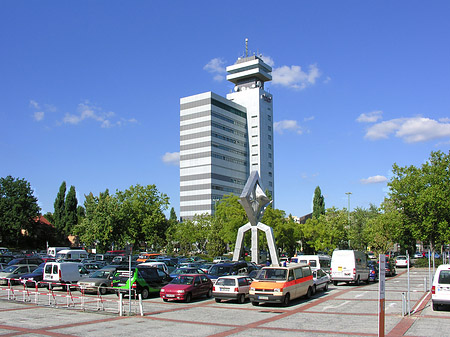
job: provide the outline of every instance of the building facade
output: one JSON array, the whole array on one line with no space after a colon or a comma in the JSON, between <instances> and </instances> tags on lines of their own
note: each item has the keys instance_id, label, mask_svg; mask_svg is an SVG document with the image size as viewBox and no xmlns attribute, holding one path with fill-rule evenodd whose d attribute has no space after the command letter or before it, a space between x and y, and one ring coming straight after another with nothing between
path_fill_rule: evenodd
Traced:
<instances>
[{"instance_id":1,"label":"building facade","mask_svg":"<svg viewBox=\"0 0 450 337\"><path fill-rule=\"evenodd\" d=\"M234 92L227 95L226 98L211 92L180 98L180 219L191 219L197 214L214 214L215 205L224 195L231 194L240 195L251 171L258 171L264 190L268 190L272 197L274 196L273 114L272 95L264 90L264 82L271 80L271 68L258 56L240 57L234 65L227 67L227 80L235 84Z\"/></svg>"}]
</instances>

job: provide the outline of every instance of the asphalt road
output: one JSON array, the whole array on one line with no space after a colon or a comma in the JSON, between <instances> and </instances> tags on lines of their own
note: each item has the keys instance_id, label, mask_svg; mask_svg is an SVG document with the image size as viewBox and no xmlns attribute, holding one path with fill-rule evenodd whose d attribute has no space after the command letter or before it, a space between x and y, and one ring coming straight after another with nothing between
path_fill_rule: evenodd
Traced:
<instances>
[{"instance_id":1,"label":"asphalt road","mask_svg":"<svg viewBox=\"0 0 450 337\"><path fill-rule=\"evenodd\" d=\"M138 304L132 304L133 315L119 317L117 295L111 294L100 299L95 296L81 299L79 291L68 296L63 292L56 292L51 297L44 289L37 302L34 293L23 293L20 286L16 286L14 293L15 299L7 299L8 293L5 286L0 288L0 336L119 336L123 335L136 336L298 336L378 336L378 283L367 285L330 285L328 293L318 292L311 300L302 299L294 300L289 307L274 305L263 305L255 307L248 302L240 305L234 302L217 303L212 299L198 299L190 303L164 302L157 296L143 301L142 307L143 317ZM430 293L424 292L424 278L428 276L428 270L411 268L410 276L410 302L413 313L409 316L402 317L402 293L407 291L407 282L406 271L399 270L397 276L388 278L386 284L385 323L385 336L450 336L450 308L435 313L431 307ZM127 311L128 304L124 303L124 310Z\"/></svg>"}]
</instances>

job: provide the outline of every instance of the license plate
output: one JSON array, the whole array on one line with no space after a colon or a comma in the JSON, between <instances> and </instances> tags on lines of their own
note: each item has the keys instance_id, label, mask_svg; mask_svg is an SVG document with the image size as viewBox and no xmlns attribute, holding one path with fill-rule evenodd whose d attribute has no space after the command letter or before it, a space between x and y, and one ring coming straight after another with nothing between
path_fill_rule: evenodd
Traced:
<instances>
[{"instance_id":1,"label":"license plate","mask_svg":"<svg viewBox=\"0 0 450 337\"><path fill-rule=\"evenodd\" d=\"M171 298L176 296L173 294L166 294L166 297L170 297Z\"/></svg>"},{"instance_id":2,"label":"license plate","mask_svg":"<svg viewBox=\"0 0 450 337\"><path fill-rule=\"evenodd\" d=\"M229 288L220 288L220 291L229 291Z\"/></svg>"},{"instance_id":3,"label":"license plate","mask_svg":"<svg viewBox=\"0 0 450 337\"><path fill-rule=\"evenodd\" d=\"M338 268L339 273L340 272L342 272L342 268L343 269L340 265Z\"/></svg>"},{"instance_id":4,"label":"license plate","mask_svg":"<svg viewBox=\"0 0 450 337\"><path fill-rule=\"evenodd\" d=\"M258 296L258 299L263 300L268 300L269 299L268 296Z\"/></svg>"}]
</instances>

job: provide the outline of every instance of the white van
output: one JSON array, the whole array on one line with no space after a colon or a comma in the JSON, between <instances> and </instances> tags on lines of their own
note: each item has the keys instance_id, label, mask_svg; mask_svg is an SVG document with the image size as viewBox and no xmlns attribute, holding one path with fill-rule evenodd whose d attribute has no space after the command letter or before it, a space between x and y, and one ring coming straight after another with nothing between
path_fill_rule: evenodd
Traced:
<instances>
[{"instance_id":1,"label":"white van","mask_svg":"<svg viewBox=\"0 0 450 337\"><path fill-rule=\"evenodd\" d=\"M444 305L450 305L450 264L443 264L445 265L440 265L436 271L433 281L431 292L432 292L432 305L433 311L439 311L439 306Z\"/></svg>"},{"instance_id":2,"label":"white van","mask_svg":"<svg viewBox=\"0 0 450 337\"><path fill-rule=\"evenodd\" d=\"M71 248L69 247L48 247L47 250L47 255L49 256L56 257L56 255L59 251L64 250L68 250Z\"/></svg>"},{"instance_id":3,"label":"white van","mask_svg":"<svg viewBox=\"0 0 450 337\"><path fill-rule=\"evenodd\" d=\"M325 272L330 273L331 261L331 257L327 255L298 255L300 256L293 257L291 258L290 263L302 263L309 264L312 269L317 269L315 268L323 269Z\"/></svg>"},{"instance_id":4,"label":"white van","mask_svg":"<svg viewBox=\"0 0 450 337\"><path fill-rule=\"evenodd\" d=\"M144 266L149 266L154 267L163 271L169 274L168 268L166 264L163 262L145 262L138 264Z\"/></svg>"},{"instance_id":5,"label":"white van","mask_svg":"<svg viewBox=\"0 0 450 337\"><path fill-rule=\"evenodd\" d=\"M60 284L71 284L76 283L83 277L87 276L89 273L81 264L74 262L47 262L44 267L43 277L43 281L55 286L55 283Z\"/></svg>"},{"instance_id":6,"label":"white van","mask_svg":"<svg viewBox=\"0 0 450 337\"><path fill-rule=\"evenodd\" d=\"M56 259L59 260L66 260L75 262L79 262L83 260L88 258L88 254L85 250L79 249L70 249L66 250L63 250L59 251L56 255Z\"/></svg>"},{"instance_id":7,"label":"white van","mask_svg":"<svg viewBox=\"0 0 450 337\"><path fill-rule=\"evenodd\" d=\"M360 281L364 281L369 284L369 269L367 263L367 255L363 252L352 250L335 250L332 255L331 262L331 270L330 268L331 279L336 286L340 282L344 282L348 283L353 282L359 285Z\"/></svg>"}]
</instances>

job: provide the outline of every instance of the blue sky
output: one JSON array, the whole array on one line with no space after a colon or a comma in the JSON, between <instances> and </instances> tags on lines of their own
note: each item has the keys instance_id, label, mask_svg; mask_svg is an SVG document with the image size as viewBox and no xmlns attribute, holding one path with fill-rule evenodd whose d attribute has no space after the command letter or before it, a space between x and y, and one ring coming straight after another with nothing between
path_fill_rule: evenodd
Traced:
<instances>
[{"instance_id":1,"label":"blue sky","mask_svg":"<svg viewBox=\"0 0 450 337\"><path fill-rule=\"evenodd\" d=\"M273 81L265 86L274 96L275 206L289 214L300 216L310 212L314 188L320 185L327 207L347 208L348 202L346 192L351 192L351 208L380 204L386 194L392 165L420 165L429 158L431 151L450 151L450 1L260 1L256 2L184 1L40 1L2 0L0 6L0 177L11 176L29 181L44 213L53 211L53 204L62 181L75 186L79 203L83 203L85 194L121 190L137 184L155 184L158 190L169 195L171 204L179 215L179 97L210 91L225 96L234 86L225 80L225 67L234 63L244 52L244 40L248 37L250 53L260 53L273 68Z\"/></svg>"}]
</instances>

